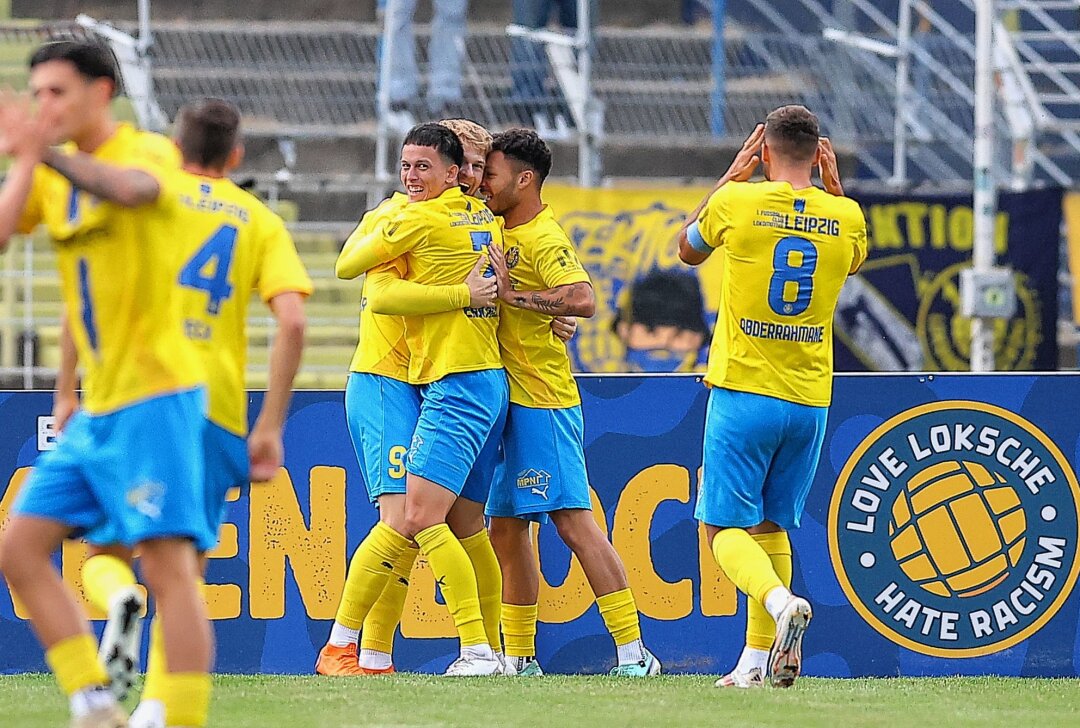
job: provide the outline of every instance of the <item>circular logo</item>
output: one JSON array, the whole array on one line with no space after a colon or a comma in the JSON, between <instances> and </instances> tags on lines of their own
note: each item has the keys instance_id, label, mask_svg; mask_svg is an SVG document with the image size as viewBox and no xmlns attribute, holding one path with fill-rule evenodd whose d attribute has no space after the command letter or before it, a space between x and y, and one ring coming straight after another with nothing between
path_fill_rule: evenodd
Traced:
<instances>
[{"instance_id":1,"label":"circular logo","mask_svg":"<svg viewBox=\"0 0 1080 728\"><path fill-rule=\"evenodd\" d=\"M520 250L516 245L507 249L505 257L507 268L511 270L515 268L518 264L520 259Z\"/></svg>"},{"instance_id":2,"label":"circular logo","mask_svg":"<svg viewBox=\"0 0 1080 728\"><path fill-rule=\"evenodd\" d=\"M900 645L924 654L946 657L980 656L1003 650L1033 635L1056 613L1071 592L1080 571L1077 542L1080 519L1080 486L1069 464L1055 444L1033 424L1002 408L972 401L947 401L914 407L883 423L861 442L843 468L831 499L828 530L831 559L841 585L856 610L875 630Z\"/></svg>"},{"instance_id":3,"label":"circular logo","mask_svg":"<svg viewBox=\"0 0 1080 728\"><path fill-rule=\"evenodd\" d=\"M970 261L951 265L932 279L922 296L916 318L916 331L925 353L925 363L928 369L942 369L948 371L967 371L970 367L971 319L961 315L959 299L959 276L962 269L970 266ZM995 368L999 370L1020 370L1031 369L1042 340L1042 323L1038 298L1024 274L1016 274L1017 313L1009 320L994 320Z\"/></svg>"}]
</instances>

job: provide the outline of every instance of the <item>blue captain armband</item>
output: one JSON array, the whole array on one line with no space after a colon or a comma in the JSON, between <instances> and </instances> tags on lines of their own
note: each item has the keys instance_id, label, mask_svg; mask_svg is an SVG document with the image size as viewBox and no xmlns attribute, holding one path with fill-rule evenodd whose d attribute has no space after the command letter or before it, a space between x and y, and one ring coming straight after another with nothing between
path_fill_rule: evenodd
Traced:
<instances>
[{"instance_id":1,"label":"blue captain armband","mask_svg":"<svg viewBox=\"0 0 1080 728\"><path fill-rule=\"evenodd\" d=\"M701 234L699 227L699 221L695 221L686 229L686 236L690 246L696 251L707 256L714 252L715 248L707 243Z\"/></svg>"}]
</instances>

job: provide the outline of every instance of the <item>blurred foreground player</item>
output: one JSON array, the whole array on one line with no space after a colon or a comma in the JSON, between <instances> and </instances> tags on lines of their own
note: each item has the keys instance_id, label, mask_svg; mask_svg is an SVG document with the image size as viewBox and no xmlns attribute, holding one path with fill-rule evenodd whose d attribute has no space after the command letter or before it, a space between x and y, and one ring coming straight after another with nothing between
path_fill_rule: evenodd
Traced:
<instances>
[{"instance_id":1,"label":"blurred foreground player","mask_svg":"<svg viewBox=\"0 0 1080 728\"><path fill-rule=\"evenodd\" d=\"M181 108L177 118L175 142L182 155L182 170L167 174L163 195L175 195L187 213L184 227L171 237L184 256L178 279L181 289L184 334L194 343L207 370L209 407L204 446L207 521L212 533L217 534L224 517L227 491L271 479L283 463L282 431L295 375L300 365L305 327L304 302L313 287L283 221L254 196L238 187L225 176L240 165L243 155L239 111L226 101L207 99ZM126 692L137 664L141 609L145 606L130 566L131 550L116 545L115 534L108 528L94 530L85 535L93 554L83 567L84 588L92 601L110 614L100 649L117 694ZM247 391L245 386L248 303L254 290L268 306L279 326L271 348L268 387L256 423L248 435ZM142 700L130 723L138 728L165 726L166 716L160 688L166 660L157 619L151 631L150 657ZM121 169L102 165L93 172L105 180L123 174ZM73 386L58 396L75 399Z\"/></svg>"},{"instance_id":2,"label":"blurred foreground player","mask_svg":"<svg viewBox=\"0 0 1080 728\"><path fill-rule=\"evenodd\" d=\"M194 346L184 336L176 278L182 263L175 233L184 229L187 215L175 196L160 194L177 154L169 139L114 122L108 109L118 83L110 51L95 43L64 41L43 45L30 58L30 86L38 106L34 114L22 101L8 97L0 101L1 150L15 159L0 191L0 242L43 223L56 244L63 300L74 342L85 368L85 407L70 418L56 449L41 455L17 500L0 545L0 569L26 607L49 664L70 701L74 726L124 726L127 718L106 686L108 681L86 618L49 558L64 539L98 528L111 528L118 543L141 549L144 575L161 617L169 664L162 680L162 696L177 725L204 725L209 702L212 635L198 587L197 549L210 546L217 539L207 523L202 448L205 410L204 371ZM99 161L124 168L116 179L103 179L92 170ZM68 141L62 150L47 145Z\"/></svg>"}]
</instances>

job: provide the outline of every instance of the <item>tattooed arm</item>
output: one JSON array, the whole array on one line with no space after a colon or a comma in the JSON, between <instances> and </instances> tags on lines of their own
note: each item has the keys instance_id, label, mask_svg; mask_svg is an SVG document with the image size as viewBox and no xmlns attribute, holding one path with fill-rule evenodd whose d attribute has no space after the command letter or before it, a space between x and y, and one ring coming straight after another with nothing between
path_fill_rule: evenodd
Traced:
<instances>
[{"instance_id":1,"label":"tattooed arm","mask_svg":"<svg viewBox=\"0 0 1080 728\"><path fill-rule=\"evenodd\" d=\"M150 174L141 170L103 163L84 153L68 154L50 147L45 153L42 161L71 181L72 185L97 197L125 207L136 207L154 202L160 194L160 183Z\"/></svg>"},{"instance_id":2,"label":"tattooed arm","mask_svg":"<svg viewBox=\"0 0 1080 728\"><path fill-rule=\"evenodd\" d=\"M572 316L588 318L595 314L595 296L591 284L586 282L577 282L542 291L520 291L508 290L504 292L500 290L500 300L515 307L555 316Z\"/></svg>"},{"instance_id":3,"label":"tattooed arm","mask_svg":"<svg viewBox=\"0 0 1080 728\"><path fill-rule=\"evenodd\" d=\"M504 253L497 245L491 245L488 250L490 260L497 282L499 299L504 303L514 307L555 316L572 316L588 318L595 314L595 295L591 284L587 282L575 282L540 291L518 291L513 289L510 281Z\"/></svg>"}]
</instances>

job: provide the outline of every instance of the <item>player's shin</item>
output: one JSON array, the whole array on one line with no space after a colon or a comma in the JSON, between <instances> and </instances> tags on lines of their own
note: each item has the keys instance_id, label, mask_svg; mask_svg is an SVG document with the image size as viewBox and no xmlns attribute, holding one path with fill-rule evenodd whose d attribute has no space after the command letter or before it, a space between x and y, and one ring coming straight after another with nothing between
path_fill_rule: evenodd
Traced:
<instances>
[{"instance_id":1,"label":"player's shin","mask_svg":"<svg viewBox=\"0 0 1080 728\"><path fill-rule=\"evenodd\" d=\"M771 533L755 534L751 537L767 555L773 569L784 587L790 589L792 570L792 560L790 540L786 532L780 531ZM775 619L756 598L748 601L748 612L746 642L747 647L767 653L772 644L775 631ZM762 668L763 670L765 657L762 657Z\"/></svg>"},{"instance_id":2,"label":"player's shin","mask_svg":"<svg viewBox=\"0 0 1080 728\"><path fill-rule=\"evenodd\" d=\"M140 641L142 629L142 616L146 603L142 590L137 585L135 575L127 560L110 553L96 553L86 561L82 569L84 591L93 603L107 613L108 619L102 635L99 653L111 681L111 690L119 700L124 700L132 686L138 670ZM122 547L120 552L130 559L130 552Z\"/></svg>"},{"instance_id":3,"label":"player's shin","mask_svg":"<svg viewBox=\"0 0 1080 728\"><path fill-rule=\"evenodd\" d=\"M776 612L770 608L769 597L773 597L772 601L787 600L791 595L774 568L769 556L759 543L745 530L740 528L726 528L717 532L712 542L712 552L717 563L739 590L766 607L770 614L775 618Z\"/></svg>"},{"instance_id":4,"label":"player's shin","mask_svg":"<svg viewBox=\"0 0 1080 728\"><path fill-rule=\"evenodd\" d=\"M482 530L460 541L475 571L478 595L487 641L496 652L501 650L500 626L502 602L502 575L499 563L486 530Z\"/></svg>"},{"instance_id":5,"label":"player's shin","mask_svg":"<svg viewBox=\"0 0 1080 728\"><path fill-rule=\"evenodd\" d=\"M462 648L478 647L480 653L487 652L494 659L484 626L476 583L476 574L465 550L446 524L436 524L416 534L416 540L432 568L458 632Z\"/></svg>"},{"instance_id":6,"label":"player's shin","mask_svg":"<svg viewBox=\"0 0 1080 728\"><path fill-rule=\"evenodd\" d=\"M537 603L526 605L504 603L502 607L502 628L507 659L513 661L516 671L520 672L524 662L536 656L535 640L537 631L538 611Z\"/></svg>"},{"instance_id":7,"label":"player's shin","mask_svg":"<svg viewBox=\"0 0 1080 728\"><path fill-rule=\"evenodd\" d=\"M82 567L83 586L85 594L93 604L104 611L108 611L114 595L128 588L136 587L136 577L130 565L114 555L102 553L89 557Z\"/></svg>"},{"instance_id":8,"label":"player's shin","mask_svg":"<svg viewBox=\"0 0 1080 728\"><path fill-rule=\"evenodd\" d=\"M345 587L335 620L338 623L350 629L359 630L393 574L395 563L409 545L409 540L382 522L377 522L353 555Z\"/></svg>"},{"instance_id":9,"label":"player's shin","mask_svg":"<svg viewBox=\"0 0 1080 728\"><path fill-rule=\"evenodd\" d=\"M393 574L375 604L369 612L363 624L358 661L359 668L369 671L388 672L393 670L392 654L394 638L408 594L410 573L419 552L417 548L409 547L404 550L395 562Z\"/></svg>"}]
</instances>

